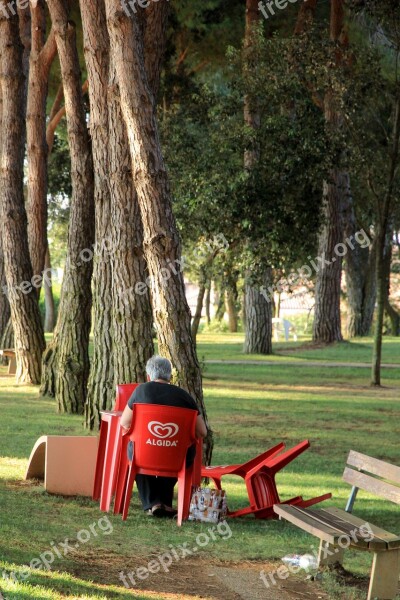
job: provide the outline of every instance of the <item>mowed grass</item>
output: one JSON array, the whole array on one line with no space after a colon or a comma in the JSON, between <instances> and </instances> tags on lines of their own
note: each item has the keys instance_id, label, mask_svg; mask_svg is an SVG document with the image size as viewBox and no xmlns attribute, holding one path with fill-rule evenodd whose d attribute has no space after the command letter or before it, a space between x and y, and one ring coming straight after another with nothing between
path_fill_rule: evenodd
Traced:
<instances>
[{"instance_id":1,"label":"mowed grass","mask_svg":"<svg viewBox=\"0 0 400 600\"><path fill-rule=\"evenodd\" d=\"M282 500L301 494L306 498L332 491L333 499L326 503L344 508L350 489L341 478L348 450L355 449L400 465L399 435L400 431L400 369L388 369L383 372L383 388L370 388L368 369L289 366L206 364L204 374L204 391L207 410L215 441L213 464L240 463L283 440L288 448L305 439L310 439L311 447L281 472L276 479ZM79 532L105 516L91 499L58 497L47 494L40 483L29 484L22 481L29 454L36 439L42 434L91 435L82 426L82 416L57 415L53 400L38 398L37 387L15 387L13 379L7 377L5 367L0 372L0 576L19 572L34 559L66 539L76 540ZM0 588L7 599L74 598L174 598L157 589L157 575L153 575L154 591L126 590L119 579L119 574L147 564L150 559L182 543L192 548L199 532L207 533L207 525L187 523L179 530L173 522L150 521L141 513L135 492L128 519L124 524L120 517L108 516L112 531L106 534L97 528L98 534L61 558L55 557L51 570L32 570L25 582L18 577L19 583L0 579ZM286 554L310 552L319 542L286 522L260 521L249 518L229 520L232 536L211 542L197 554L210 561L277 561ZM399 507L360 492L354 512L362 518L400 534ZM240 336L233 334L209 335L199 336L198 349L200 356L208 354L210 346L216 358L230 360L228 348L241 345ZM246 506L247 497L242 480L227 477L224 483L231 509ZM347 552L345 567L356 574L367 576L372 558L368 554ZM364 342L346 343L346 352L335 346L334 357L329 359L330 348L319 351L325 360L343 361L336 356L341 352L351 363ZM400 341L391 338L385 341L386 362L396 362L390 356L400 356Z\"/></svg>"}]
</instances>

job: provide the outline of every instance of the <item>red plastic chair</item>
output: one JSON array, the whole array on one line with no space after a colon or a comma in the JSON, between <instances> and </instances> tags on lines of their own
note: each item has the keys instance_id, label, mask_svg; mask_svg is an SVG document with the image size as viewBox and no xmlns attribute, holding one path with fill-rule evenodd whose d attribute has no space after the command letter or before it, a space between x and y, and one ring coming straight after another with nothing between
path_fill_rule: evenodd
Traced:
<instances>
[{"instance_id":1,"label":"red plastic chair","mask_svg":"<svg viewBox=\"0 0 400 600\"><path fill-rule=\"evenodd\" d=\"M115 514L122 512L122 519L126 520L130 503L134 481L137 474L151 475L165 477L178 477L178 517L177 522L179 526L188 517L191 493L193 466L186 468L186 455L188 448L196 442L195 431L197 411L184 408L178 408L160 405L140 404L134 404L132 427L122 438L120 469L118 473L114 509ZM123 458L127 456L127 449L130 441L133 442L133 459L129 462Z\"/></svg>"},{"instance_id":2,"label":"red plastic chair","mask_svg":"<svg viewBox=\"0 0 400 600\"><path fill-rule=\"evenodd\" d=\"M100 499L100 510L109 512L112 496L115 491L116 481L116 476L118 469L118 462L120 454L120 446L121 440L119 418L117 414L113 415L112 412L103 411L102 416L96 465L92 499L96 500ZM122 412L127 404L132 392L141 384L135 383L130 384L119 384L116 388L116 398L113 412Z\"/></svg>"},{"instance_id":3,"label":"red plastic chair","mask_svg":"<svg viewBox=\"0 0 400 600\"><path fill-rule=\"evenodd\" d=\"M236 465L212 467L202 467L201 473L203 477L208 477L214 480L216 487L221 490L221 477L225 475L238 475L244 479L248 494L250 506L228 513L229 517L237 517L252 514L259 519L276 518L273 507L279 497L274 475L310 446L309 440L305 440L294 447L281 454L278 453L285 447L283 443L278 444L260 455L241 465ZM308 507L331 497L330 493L304 501L300 495L280 503Z\"/></svg>"},{"instance_id":4,"label":"red plastic chair","mask_svg":"<svg viewBox=\"0 0 400 600\"><path fill-rule=\"evenodd\" d=\"M127 404L129 399L133 392L140 384L138 383L131 383L129 384L118 384L116 387L116 399L115 404L113 410L116 411L123 411Z\"/></svg>"}]
</instances>

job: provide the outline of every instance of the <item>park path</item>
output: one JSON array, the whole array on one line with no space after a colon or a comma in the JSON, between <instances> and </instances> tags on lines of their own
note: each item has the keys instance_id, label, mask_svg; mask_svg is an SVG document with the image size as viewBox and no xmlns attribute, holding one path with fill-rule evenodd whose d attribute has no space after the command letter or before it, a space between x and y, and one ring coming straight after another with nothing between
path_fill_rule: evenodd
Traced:
<instances>
[{"instance_id":1,"label":"park path","mask_svg":"<svg viewBox=\"0 0 400 600\"><path fill-rule=\"evenodd\" d=\"M206 364L240 365L273 366L316 367L339 368L345 367L354 368L371 368L371 363L357 362L359 363L349 362L336 362L314 361L302 361L298 362L292 361L250 360L204 360ZM388 363L380 365L384 368L391 369L400 368L400 364Z\"/></svg>"}]
</instances>

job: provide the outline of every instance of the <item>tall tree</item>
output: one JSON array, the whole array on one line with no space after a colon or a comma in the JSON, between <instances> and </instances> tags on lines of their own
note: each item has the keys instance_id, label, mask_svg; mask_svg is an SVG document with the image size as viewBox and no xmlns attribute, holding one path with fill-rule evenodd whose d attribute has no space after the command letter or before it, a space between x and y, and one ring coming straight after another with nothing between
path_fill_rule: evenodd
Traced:
<instances>
[{"instance_id":1,"label":"tall tree","mask_svg":"<svg viewBox=\"0 0 400 600\"><path fill-rule=\"evenodd\" d=\"M329 343L342 341L340 306L341 278L342 270L342 257L335 252L336 245L343 242L343 211L351 196L349 173L339 165L332 168L328 178L324 182L323 200L324 222L319 237L318 256L331 262L327 267L319 269L317 273L315 293L315 311L313 329L313 338L315 342ZM330 35L330 40L335 47L335 58L332 62L331 69L341 68L343 47L347 44L347 37L344 31L344 0L331 0ZM328 128L332 131L332 135L343 128L344 120L340 105L341 99L337 91L332 87L325 93L324 104L324 113Z\"/></svg>"},{"instance_id":2,"label":"tall tree","mask_svg":"<svg viewBox=\"0 0 400 600\"><path fill-rule=\"evenodd\" d=\"M4 256L1 235L0 231L0 342L1 344L2 337L10 317L10 308L8 298L6 293L6 282L4 266ZM2 114L3 110L2 93L2 87L0 84L0 155L1 157L2 139ZM0 82L1 80L1 70L0 72ZM0 61L0 70L1 68L1 59Z\"/></svg>"},{"instance_id":3,"label":"tall tree","mask_svg":"<svg viewBox=\"0 0 400 600\"><path fill-rule=\"evenodd\" d=\"M152 312L149 287L145 284L148 274L143 252L143 230L137 197L132 178L132 168L125 122L121 110L120 95L114 65L112 64L108 97L110 142L109 143L109 177L112 200L112 220L113 234L112 272L113 302L114 383L145 382L146 378L145 364L154 352L152 336Z\"/></svg>"},{"instance_id":4,"label":"tall tree","mask_svg":"<svg viewBox=\"0 0 400 600\"><path fill-rule=\"evenodd\" d=\"M32 269L30 260L27 233L27 222L23 190L25 138L25 126L24 119L25 111L23 62L23 50L19 35L19 20L16 14L5 17L7 9L5 2L1 0L0 35L1 84L3 105L2 116L2 132L0 181L1 235L4 257L5 270L12 321L15 337L15 345L17 364L16 381L22 383L39 383L41 375L41 356L45 346L43 330L35 290L31 285Z\"/></svg>"},{"instance_id":5,"label":"tall tree","mask_svg":"<svg viewBox=\"0 0 400 600\"><path fill-rule=\"evenodd\" d=\"M88 353L92 300L91 289L92 261L84 251L92 246L94 239L94 184L93 165L82 92L81 74L77 49L75 27L69 19L67 0L48 0L48 5L55 34L63 82L71 161L72 196L71 200L67 258L62 286L59 313L54 337L44 356L44 371L41 392L56 396L59 411L83 413L89 372L89 357Z\"/></svg>"},{"instance_id":6,"label":"tall tree","mask_svg":"<svg viewBox=\"0 0 400 600\"><path fill-rule=\"evenodd\" d=\"M57 52L54 31L51 31L46 42L46 16L44 0L40 0L31 3L31 48L29 66L29 76L26 123L27 129L28 195L27 202L28 230L28 236L31 260L34 275L41 275L44 268L46 251L48 245L47 238L47 154L48 150L46 139L46 104L50 69Z\"/></svg>"},{"instance_id":7,"label":"tall tree","mask_svg":"<svg viewBox=\"0 0 400 600\"><path fill-rule=\"evenodd\" d=\"M110 45L121 94L121 106L128 133L134 180L144 229L144 250L151 280L153 308L159 344L160 353L170 358L175 370L175 380L195 398L203 415L207 419L203 398L201 372L190 330L190 312L186 301L183 277L180 269L181 259L181 246L172 209L168 177L160 146L158 128L155 113L155 101L146 75L143 38L138 20L122 13L119 0L106 0L107 24L110 37ZM211 440L208 439L209 459L211 455Z\"/></svg>"},{"instance_id":8,"label":"tall tree","mask_svg":"<svg viewBox=\"0 0 400 600\"><path fill-rule=\"evenodd\" d=\"M381 381L382 341L385 304L387 300L390 272L389 268L393 233L391 226L391 213L396 192L396 182L400 159L400 82L398 61L400 54L400 37L396 36L395 89L393 100L393 107L389 165L383 197L377 200L378 220L376 226L376 269L377 291L377 304L371 379L372 385L381 386ZM396 30L397 34L400 14L399 12Z\"/></svg>"},{"instance_id":9,"label":"tall tree","mask_svg":"<svg viewBox=\"0 0 400 600\"><path fill-rule=\"evenodd\" d=\"M244 353L251 353L272 354L272 303L266 301L265 297L260 292L260 286L265 285L267 289L272 283L270 276L271 270L267 267L253 270L253 275L247 271L245 278L245 311L246 315ZM246 0L246 20L244 46L244 68L249 71L253 66L253 47L256 41L261 17L257 0ZM250 131L257 132L260 126L260 113L258 105L258 99L252 95L246 95L244 102L244 121ZM246 170L249 174L257 166L259 159L259 149L257 145L257 136L255 132L253 141L250 148L246 149L244 157L244 165Z\"/></svg>"},{"instance_id":10,"label":"tall tree","mask_svg":"<svg viewBox=\"0 0 400 600\"><path fill-rule=\"evenodd\" d=\"M110 408L115 398L113 353L115 349L113 343L113 303L111 249L112 239L111 202L109 180L109 136L114 134L109 131L108 102L109 54L109 39L106 24L104 0L101 0L93 4L84 0L80 2L84 40L84 49L89 85L90 113L90 129L92 140L95 181L96 256L94 261L93 284L93 351L85 412L86 426L92 428L99 423L99 409Z\"/></svg>"}]
</instances>

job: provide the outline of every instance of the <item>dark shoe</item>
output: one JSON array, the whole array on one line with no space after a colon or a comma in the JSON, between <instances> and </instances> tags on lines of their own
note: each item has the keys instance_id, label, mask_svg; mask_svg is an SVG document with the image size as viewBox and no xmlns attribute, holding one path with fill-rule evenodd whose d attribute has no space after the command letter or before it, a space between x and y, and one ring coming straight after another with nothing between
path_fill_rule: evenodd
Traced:
<instances>
[{"instance_id":1,"label":"dark shoe","mask_svg":"<svg viewBox=\"0 0 400 600\"><path fill-rule=\"evenodd\" d=\"M157 504L152 507L152 508L145 511L146 515L153 516L159 518L172 518L176 517L177 513L177 510L176 510L171 507L166 506L162 504Z\"/></svg>"},{"instance_id":2,"label":"dark shoe","mask_svg":"<svg viewBox=\"0 0 400 600\"><path fill-rule=\"evenodd\" d=\"M171 507L167 506L164 505L164 509L166 513L165 516L168 518L175 518L177 515L178 511L175 509Z\"/></svg>"},{"instance_id":3,"label":"dark shoe","mask_svg":"<svg viewBox=\"0 0 400 600\"><path fill-rule=\"evenodd\" d=\"M166 509L163 504L156 504L151 508L151 512L152 516L160 518L165 517L167 516L167 512Z\"/></svg>"}]
</instances>

